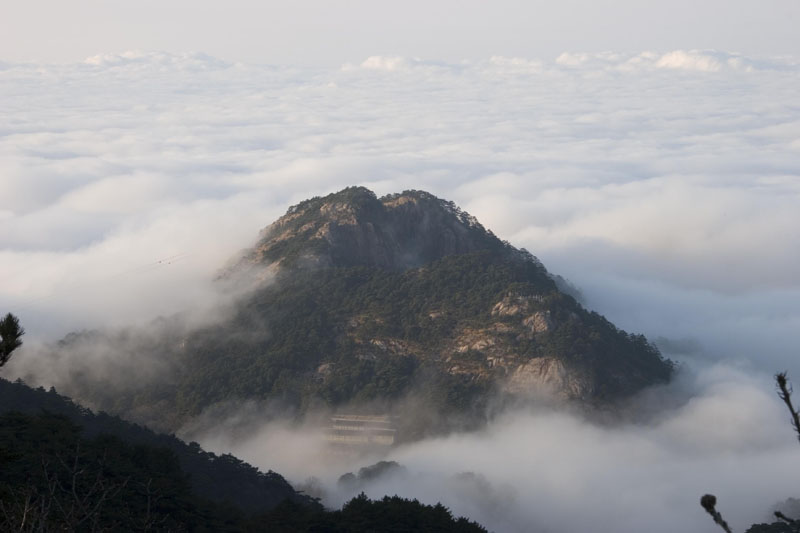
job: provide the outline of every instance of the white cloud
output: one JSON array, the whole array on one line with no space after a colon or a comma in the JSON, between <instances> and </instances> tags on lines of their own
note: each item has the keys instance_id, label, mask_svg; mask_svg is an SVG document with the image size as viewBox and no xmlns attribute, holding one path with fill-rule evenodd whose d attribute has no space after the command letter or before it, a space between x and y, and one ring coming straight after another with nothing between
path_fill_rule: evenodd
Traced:
<instances>
[{"instance_id":1,"label":"white cloud","mask_svg":"<svg viewBox=\"0 0 800 533\"><path fill-rule=\"evenodd\" d=\"M539 60L533 60L524 58L516 57L492 56L489 61L491 65L517 73L529 72L530 73L542 73L544 69L544 62Z\"/></svg>"},{"instance_id":2,"label":"white cloud","mask_svg":"<svg viewBox=\"0 0 800 533\"><path fill-rule=\"evenodd\" d=\"M722 71L750 73L767 70L796 70L798 66L796 60L786 57L754 58L735 53L712 50L675 50L664 53L649 51L636 54L624 54L613 52L587 53L576 53L566 52L559 55L555 61L557 65L570 68L588 67L610 71L627 72L664 69L716 73Z\"/></svg>"},{"instance_id":3,"label":"white cloud","mask_svg":"<svg viewBox=\"0 0 800 533\"><path fill-rule=\"evenodd\" d=\"M410 63L404 57L394 57L372 56L361 62L361 68L391 71L408 67Z\"/></svg>"},{"instance_id":4,"label":"white cloud","mask_svg":"<svg viewBox=\"0 0 800 533\"><path fill-rule=\"evenodd\" d=\"M723 64L712 56L698 53L688 53L684 51L676 51L663 55L656 63L656 67L661 68L683 69L710 72L716 72L722 69Z\"/></svg>"},{"instance_id":5,"label":"white cloud","mask_svg":"<svg viewBox=\"0 0 800 533\"><path fill-rule=\"evenodd\" d=\"M81 188L71 191L62 197L60 203L64 207L81 213L114 213L124 215L142 211L156 207L161 200L170 196L170 180L168 176L148 174L132 174L132 175L104 178L93 182Z\"/></svg>"},{"instance_id":6,"label":"white cloud","mask_svg":"<svg viewBox=\"0 0 800 533\"><path fill-rule=\"evenodd\" d=\"M800 376L795 354L800 315L800 232L800 113L796 105L800 71L792 58L761 59L704 50L633 54L564 54L555 61L502 57L452 64L376 55L357 67L325 70L231 65L197 54L128 53L71 65L3 64L0 77L0 261L0 304L20 315L31 339L54 339L73 329L137 321L216 301L208 282L218 267L294 202L354 184L370 185L378 194L421 188L460 204L501 237L527 248L582 289L588 304L624 328L658 338L688 364L702 367L723 360L759 376L783 369ZM695 385L693 400L662 421L640 428L585 427L568 416L529 414L499 422L489 437L465 436L402 450L402 460L419 472L430 466L436 475L414 487L435 500L448 493L446 476L474 467L499 491L515 487L519 508L509 515L508 529L530 509L542 524L584 530L591 519L609 531L652 530L641 516L669 517L664 530L714 530L695 500L704 491L718 491L722 502L737 502L731 513L741 525L759 508L791 493L780 466L794 451L772 439L786 425L775 410L768 380L751 381L723 372ZM534 458L530 472L542 485L530 487L489 450L500 449L519 462ZM497 516L456 496L446 503L492 522ZM609 463L631 490L607 492ZM546 458L566 438L563 460L549 465ZM631 507L645 510L624 524L615 518ZM448 463L444 450L454 446L466 452ZM680 346L700 347L693 353L680 353ZM759 414L765 417L765 430L758 433ZM630 458L630 465L614 463L618 456ZM709 430L715 419L726 425Z\"/></svg>"},{"instance_id":7,"label":"white cloud","mask_svg":"<svg viewBox=\"0 0 800 533\"><path fill-rule=\"evenodd\" d=\"M126 68L137 67L150 69L154 68L185 70L196 70L200 71L230 68L231 63L216 58L203 53L191 53L173 54L165 52L145 52L137 50L132 50L117 54L100 54L89 57L84 60L85 64L106 69L116 67L122 67Z\"/></svg>"}]
</instances>

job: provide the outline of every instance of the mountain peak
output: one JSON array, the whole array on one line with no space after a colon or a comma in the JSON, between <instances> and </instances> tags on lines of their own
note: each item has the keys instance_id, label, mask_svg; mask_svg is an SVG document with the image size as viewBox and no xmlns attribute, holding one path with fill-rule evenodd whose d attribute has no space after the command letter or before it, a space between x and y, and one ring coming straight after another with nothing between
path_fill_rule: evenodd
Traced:
<instances>
[{"instance_id":1,"label":"mountain peak","mask_svg":"<svg viewBox=\"0 0 800 533\"><path fill-rule=\"evenodd\" d=\"M213 405L237 397L280 401L300 410L316 405L404 411L405 402L423 401L430 413L463 416L467 424L482 423L495 399L564 400L602 406L636 393L644 387L669 380L674 367L642 336L625 333L560 290L556 282L533 256L502 241L452 203L420 190L378 197L364 187L353 187L301 202L264 230L260 239L228 273L234 275L252 266L256 282L264 265L281 272L277 282L247 285L221 322L183 333L180 344L165 334L161 344L181 371L173 384L152 380L143 405L131 398L130 404L165 425L176 423L166 416L190 417ZM443 426L433 418L408 417L397 429L408 438ZM102 407L104 389L87 380L79 395ZM143 334L123 337L117 353L140 353ZM161 409L162 402L170 402L174 409Z\"/></svg>"},{"instance_id":2,"label":"mountain peak","mask_svg":"<svg viewBox=\"0 0 800 533\"><path fill-rule=\"evenodd\" d=\"M483 250L509 254L513 249L484 228L476 219L450 202L424 191L411 190L389 195L379 198L366 187L355 186L321 197L311 198L289 208L285 215L263 230L256 246L245 255L243 260L247 264L277 264L281 266L345 267L356 266L376 267L395 271L418 267L446 256L474 252Z\"/></svg>"}]
</instances>

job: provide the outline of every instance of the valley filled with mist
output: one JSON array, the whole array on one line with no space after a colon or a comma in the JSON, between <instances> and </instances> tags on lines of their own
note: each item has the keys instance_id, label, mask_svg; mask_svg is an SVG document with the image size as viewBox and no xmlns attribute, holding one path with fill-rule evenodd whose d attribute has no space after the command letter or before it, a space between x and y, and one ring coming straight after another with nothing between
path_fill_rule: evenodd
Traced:
<instances>
[{"instance_id":1,"label":"valley filled with mist","mask_svg":"<svg viewBox=\"0 0 800 533\"><path fill-rule=\"evenodd\" d=\"M219 485L234 504L252 486L266 495L288 495L302 509L340 509L362 492L374 502L392 495L436 506L498 532L719 531L697 502L710 492L735 532L773 520L774 506L800 494L795 475L800 449L772 378L778 371L800 380L796 335L800 322L800 109L797 105L800 63L788 57L756 57L707 49L633 53L562 53L552 60L510 57L454 62L376 55L335 68L253 65L197 54L134 52L93 56L80 63L0 63L0 280L0 313L13 312L25 328L24 343L1 369L3 408L36 414L44 405L86 429L87 440L107 430L145 446L168 447L195 482L173 489L223 531L225 513L205 502ZM331 446L334 416L369 416L389 421L392 445ZM414 507L426 519L451 523L435 507ZM3 424L29 424L35 443L37 423L8 417ZM368 513L357 499L345 521ZM45 390L24 392L17 380ZM155 472L156 452L144 466Z\"/></svg>"}]
</instances>

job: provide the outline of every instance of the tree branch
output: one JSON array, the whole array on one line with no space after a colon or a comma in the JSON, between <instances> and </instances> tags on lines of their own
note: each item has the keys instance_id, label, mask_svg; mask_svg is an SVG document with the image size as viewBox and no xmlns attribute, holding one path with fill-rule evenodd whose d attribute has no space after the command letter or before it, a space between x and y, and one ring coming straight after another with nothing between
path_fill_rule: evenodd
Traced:
<instances>
[{"instance_id":1,"label":"tree branch","mask_svg":"<svg viewBox=\"0 0 800 533\"><path fill-rule=\"evenodd\" d=\"M786 405L790 413L792 425L800 441L800 415L794 407L792 401L791 397L793 390L791 385L788 381L786 372L783 372L776 374L775 378L779 390L778 395L780 398Z\"/></svg>"},{"instance_id":2,"label":"tree branch","mask_svg":"<svg viewBox=\"0 0 800 533\"><path fill-rule=\"evenodd\" d=\"M726 521L722 518L721 513L718 512L715 507L716 503L716 496L707 493L706 495L702 496L700 502L701 506L711 515L715 523L719 525L726 533L732 533L732 532Z\"/></svg>"}]
</instances>

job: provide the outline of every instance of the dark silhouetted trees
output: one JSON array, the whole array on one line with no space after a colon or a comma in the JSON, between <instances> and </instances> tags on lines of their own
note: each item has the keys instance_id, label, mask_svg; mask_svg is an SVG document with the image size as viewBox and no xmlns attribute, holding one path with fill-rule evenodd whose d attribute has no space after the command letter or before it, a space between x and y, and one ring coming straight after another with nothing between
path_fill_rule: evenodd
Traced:
<instances>
[{"instance_id":1,"label":"dark silhouetted trees","mask_svg":"<svg viewBox=\"0 0 800 533\"><path fill-rule=\"evenodd\" d=\"M25 331L19 324L19 320L15 315L8 313L0 322L0 367L2 367L9 359L13 351L22 345L20 338L24 335Z\"/></svg>"},{"instance_id":2,"label":"dark silhouetted trees","mask_svg":"<svg viewBox=\"0 0 800 533\"><path fill-rule=\"evenodd\" d=\"M0 531L108 531L281 532L426 531L479 533L487 530L465 518L456 518L442 504L428 505L394 496L373 501L361 495L337 511L325 510L316 500L296 492L278 473L264 473L230 455L217 456L202 450L196 443L186 444L171 436L161 435L104 414L94 414L53 391L33 389L20 382L13 383L0 379Z\"/></svg>"}]
</instances>

